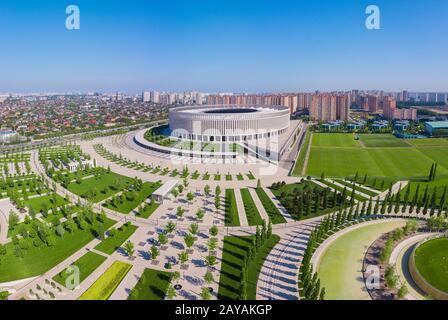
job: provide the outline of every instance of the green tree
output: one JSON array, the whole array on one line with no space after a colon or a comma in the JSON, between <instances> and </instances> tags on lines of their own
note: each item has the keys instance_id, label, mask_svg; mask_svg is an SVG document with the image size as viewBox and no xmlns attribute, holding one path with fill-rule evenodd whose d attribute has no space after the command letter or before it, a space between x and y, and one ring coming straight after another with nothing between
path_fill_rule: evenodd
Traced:
<instances>
[{"instance_id":1,"label":"green tree","mask_svg":"<svg viewBox=\"0 0 448 320\"><path fill-rule=\"evenodd\" d=\"M133 256L135 251L134 250L134 245L131 241L127 241L124 245L123 248L126 253L129 257L132 257Z\"/></svg>"}]
</instances>

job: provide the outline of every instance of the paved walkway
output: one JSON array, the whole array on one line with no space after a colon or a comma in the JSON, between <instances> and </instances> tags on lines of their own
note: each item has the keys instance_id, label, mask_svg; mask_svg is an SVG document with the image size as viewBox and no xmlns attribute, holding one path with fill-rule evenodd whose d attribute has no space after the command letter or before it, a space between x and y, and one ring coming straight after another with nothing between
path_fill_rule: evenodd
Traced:
<instances>
[{"instance_id":1,"label":"paved walkway","mask_svg":"<svg viewBox=\"0 0 448 320\"><path fill-rule=\"evenodd\" d=\"M9 202L9 199L4 199L0 200L0 244L4 244L8 242L8 236L7 238L8 233L8 229L9 211L6 210L6 202Z\"/></svg>"},{"instance_id":2,"label":"paved walkway","mask_svg":"<svg viewBox=\"0 0 448 320\"><path fill-rule=\"evenodd\" d=\"M410 255L412 248L419 242L433 235L436 235L436 233L426 233L422 234L419 234L403 241L396 246L392 252L389 260L389 264L395 266L397 273L400 282L406 284L409 292L405 298L408 300L421 300L425 299L425 295L418 287L413 280L409 272L408 263L406 263Z\"/></svg>"},{"instance_id":3,"label":"paved walkway","mask_svg":"<svg viewBox=\"0 0 448 320\"><path fill-rule=\"evenodd\" d=\"M304 176L306 175L306 172L310 155L311 151L313 135L310 131L310 135L309 142L307 148L307 150L302 150L305 151L306 151L306 153L302 170L301 175ZM305 138L306 140L306 137Z\"/></svg>"},{"instance_id":4,"label":"paved walkway","mask_svg":"<svg viewBox=\"0 0 448 320\"><path fill-rule=\"evenodd\" d=\"M275 196L269 188L263 188L265 192L269 197L273 203L280 212L287 222L291 222L295 221L287 210L280 202Z\"/></svg>"},{"instance_id":5,"label":"paved walkway","mask_svg":"<svg viewBox=\"0 0 448 320\"><path fill-rule=\"evenodd\" d=\"M269 221L269 217L256 192L254 188L248 188L249 191L257 209L259 211L260 215L263 220Z\"/></svg>"}]
</instances>

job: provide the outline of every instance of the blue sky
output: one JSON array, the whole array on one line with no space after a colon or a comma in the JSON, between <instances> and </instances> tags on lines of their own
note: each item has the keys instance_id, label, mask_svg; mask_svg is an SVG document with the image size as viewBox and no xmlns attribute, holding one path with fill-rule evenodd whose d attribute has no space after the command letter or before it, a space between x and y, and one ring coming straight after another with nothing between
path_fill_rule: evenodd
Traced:
<instances>
[{"instance_id":1,"label":"blue sky","mask_svg":"<svg viewBox=\"0 0 448 320\"><path fill-rule=\"evenodd\" d=\"M102 92L121 91L135 93L147 89L172 91L193 90L208 92L253 92L370 89L425 91L448 91L448 40L448 20L445 16L448 9L448 0L296 0L292 1L238 0L74 0L70 1L50 0L6 0L0 2L0 92L98 91ZM71 4L79 5L81 13L81 31L67 31L65 27L65 7ZM372 31L365 28L365 8L370 4L377 4L381 10L381 30Z\"/></svg>"}]
</instances>

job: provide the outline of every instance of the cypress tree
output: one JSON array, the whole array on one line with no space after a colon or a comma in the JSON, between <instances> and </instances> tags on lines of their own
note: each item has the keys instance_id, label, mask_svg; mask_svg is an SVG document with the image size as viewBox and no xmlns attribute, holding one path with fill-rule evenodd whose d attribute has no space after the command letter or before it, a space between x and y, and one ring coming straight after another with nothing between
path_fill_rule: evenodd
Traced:
<instances>
[{"instance_id":1,"label":"cypress tree","mask_svg":"<svg viewBox=\"0 0 448 320\"><path fill-rule=\"evenodd\" d=\"M379 207L380 203L379 200L376 200L374 208L374 215L378 215L379 211Z\"/></svg>"},{"instance_id":2,"label":"cypress tree","mask_svg":"<svg viewBox=\"0 0 448 320\"><path fill-rule=\"evenodd\" d=\"M268 223L267 234L267 239L270 239L272 236L272 224L270 219Z\"/></svg>"},{"instance_id":3,"label":"cypress tree","mask_svg":"<svg viewBox=\"0 0 448 320\"><path fill-rule=\"evenodd\" d=\"M326 291L325 293L325 288L322 288L320 293L319 300L325 300L325 295Z\"/></svg>"},{"instance_id":4,"label":"cypress tree","mask_svg":"<svg viewBox=\"0 0 448 320\"><path fill-rule=\"evenodd\" d=\"M365 216L366 214L367 204L366 206L366 201L364 201L362 207L361 216Z\"/></svg>"},{"instance_id":5,"label":"cypress tree","mask_svg":"<svg viewBox=\"0 0 448 320\"><path fill-rule=\"evenodd\" d=\"M426 185L425 191L423 197L421 201L421 205L423 205L427 202L428 198L428 191L429 193L428 185Z\"/></svg>"},{"instance_id":6,"label":"cypress tree","mask_svg":"<svg viewBox=\"0 0 448 320\"><path fill-rule=\"evenodd\" d=\"M434 168L434 164L432 164L430 170L428 177L428 181L432 181Z\"/></svg>"},{"instance_id":7,"label":"cypress tree","mask_svg":"<svg viewBox=\"0 0 448 320\"><path fill-rule=\"evenodd\" d=\"M418 183L417 186L413 200L413 204L414 206L417 205L419 196L420 185Z\"/></svg>"},{"instance_id":8,"label":"cypress tree","mask_svg":"<svg viewBox=\"0 0 448 320\"><path fill-rule=\"evenodd\" d=\"M370 197L370 199L369 203L367 207L367 215L371 215L372 211L372 197Z\"/></svg>"},{"instance_id":9,"label":"cypress tree","mask_svg":"<svg viewBox=\"0 0 448 320\"><path fill-rule=\"evenodd\" d=\"M433 182L436 178L437 169L438 165L439 164L435 163L433 172L432 176L432 180Z\"/></svg>"}]
</instances>

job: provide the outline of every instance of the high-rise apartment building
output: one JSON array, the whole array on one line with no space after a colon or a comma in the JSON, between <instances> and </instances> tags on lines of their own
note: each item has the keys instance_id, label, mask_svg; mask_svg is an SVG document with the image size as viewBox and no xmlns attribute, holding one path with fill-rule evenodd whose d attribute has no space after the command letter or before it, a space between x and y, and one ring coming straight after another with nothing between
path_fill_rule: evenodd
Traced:
<instances>
[{"instance_id":1,"label":"high-rise apartment building","mask_svg":"<svg viewBox=\"0 0 448 320\"><path fill-rule=\"evenodd\" d=\"M417 109L413 108L408 108L398 109L396 105L396 100L392 97L388 96L384 98L383 103L383 116L388 120L417 120Z\"/></svg>"},{"instance_id":2,"label":"high-rise apartment building","mask_svg":"<svg viewBox=\"0 0 448 320\"><path fill-rule=\"evenodd\" d=\"M150 102L150 92L146 91L145 90L142 94L142 98L143 102Z\"/></svg>"},{"instance_id":3,"label":"high-rise apartment building","mask_svg":"<svg viewBox=\"0 0 448 320\"><path fill-rule=\"evenodd\" d=\"M150 101L153 103L160 103L160 93L156 91L151 91L150 94Z\"/></svg>"}]
</instances>

